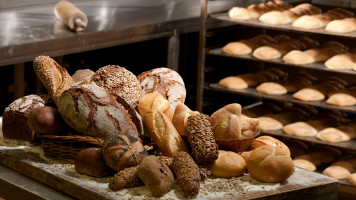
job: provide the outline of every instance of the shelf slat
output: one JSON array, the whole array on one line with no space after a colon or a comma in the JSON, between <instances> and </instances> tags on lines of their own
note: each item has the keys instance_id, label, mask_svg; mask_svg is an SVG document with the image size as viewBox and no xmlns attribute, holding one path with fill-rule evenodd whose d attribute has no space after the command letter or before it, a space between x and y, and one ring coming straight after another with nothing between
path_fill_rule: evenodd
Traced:
<instances>
[{"instance_id":1,"label":"shelf slat","mask_svg":"<svg viewBox=\"0 0 356 200\"><path fill-rule=\"evenodd\" d=\"M283 101L287 101L295 103L302 104L310 105L324 108L328 109L337 110L348 112L356 113L356 106L337 106L329 104L328 104L324 101L303 101L296 99L292 97L292 94L278 95L270 95L262 93L257 92L255 88L237 89L231 89L224 87L217 83L211 83L207 85L205 85L205 89L233 93L243 95L252 96L256 97L269 99Z\"/></svg>"},{"instance_id":2,"label":"shelf slat","mask_svg":"<svg viewBox=\"0 0 356 200\"><path fill-rule=\"evenodd\" d=\"M282 59L263 60L256 58L251 55L236 55L228 54L222 51L222 48L215 48L217 49L212 49L207 52L208 55L220 56L227 57L242 59L247 60L251 60L255 61L271 63L276 64L280 64L290 66L300 67L303 68L320 70L324 71L340 73L345 74L349 74L356 75L356 71L355 70L347 69L340 70L327 68L323 63L315 63L300 65L292 64L284 62Z\"/></svg>"},{"instance_id":3,"label":"shelf slat","mask_svg":"<svg viewBox=\"0 0 356 200\"><path fill-rule=\"evenodd\" d=\"M258 19L253 19L246 21L231 19L226 12L222 13L210 14L210 18L217 20L235 23L236 24L254 27L264 28L276 30L280 30L292 32L310 33L326 35L332 36L336 36L350 38L356 38L356 32L342 33L338 33L328 32L323 29L324 28L314 29L310 29L312 30L297 28L293 27L291 24L283 25L273 25L265 23L260 22Z\"/></svg>"}]
</instances>

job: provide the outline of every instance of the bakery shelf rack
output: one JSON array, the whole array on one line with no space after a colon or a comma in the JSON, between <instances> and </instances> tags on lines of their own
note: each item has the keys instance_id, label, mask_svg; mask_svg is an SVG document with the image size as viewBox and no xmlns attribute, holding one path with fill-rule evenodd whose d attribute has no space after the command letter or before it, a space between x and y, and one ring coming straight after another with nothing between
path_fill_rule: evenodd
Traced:
<instances>
[{"instance_id":1,"label":"bakery shelf rack","mask_svg":"<svg viewBox=\"0 0 356 200\"><path fill-rule=\"evenodd\" d=\"M293 98L291 94L281 95L270 95L259 93L253 88L241 89L229 89L222 86L215 82L210 82L206 80L206 72L210 70L211 66L207 61L208 56L213 57L233 59L246 62L260 62L262 69L265 65L277 65L284 69L292 67L298 69L312 70L323 73L344 78L346 76L356 76L356 71L352 70L334 70L325 67L323 63L317 63L302 65L297 65L285 63L281 59L269 60L263 60L255 58L250 55L232 55L222 52L221 46L214 47L208 45L208 39L210 35L214 35L214 33L208 32L205 25L209 21L220 21L232 23L236 26L257 29L264 34L267 31L296 34L314 35L320 37L328 38L332 37L342 40L349 40L356 39L356 32L346 33L335 33L327 32L323 29L307 30L295 28L290 25L270 25L262 23L256 20L242 21L230 19L226 11L215 13L208 13L208 4L211 0L201 0L201 10L199 44L199 51L197 73L196 110L202 111L204 106L204 91L212 91L225 93L242 96L257 98L258 100L265 99L280 101L286 101L294 103L310 105L322 108L344 111L352 114L356 114L356 106L341 107L328 104L324 101L312 102L305 102ZM325 145L338 148L350 152L356 152L356 140L344 142L333 143L322 141L314 137L305 137L289 135L281 131L263 131L262 134L285 138L289 138L320 145ZM344 186L351 188L355 191L355 186L350 185L347 181L341 179L339 192L347 192ZM221 66L217 71L222 70ZM247 2L251 5L251 0ZM300 1L303 2L311 2L309 1ZM258 1L258 3L266 1ZM241 7L242 2L239 2Z\"/></svg>"}]
</instances>

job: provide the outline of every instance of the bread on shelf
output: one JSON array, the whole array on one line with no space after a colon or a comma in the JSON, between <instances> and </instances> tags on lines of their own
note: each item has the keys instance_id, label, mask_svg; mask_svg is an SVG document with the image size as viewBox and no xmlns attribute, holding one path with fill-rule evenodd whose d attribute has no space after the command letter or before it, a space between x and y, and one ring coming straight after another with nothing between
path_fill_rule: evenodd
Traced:
<instances>
[{"instance_id":1,"label":"bread on shelf","mask_svg":"<svg viewBox=\"0 0 356 200\"><path fill-rule=\"evenodd\" d=\"M334 20L328 23L325 29L325 30L329 32L340 33L347 33L352 32L356 30L356 18L352 18L347 18L338 20Z\"/></svg>"},{"instance_id":2,"label":"bread on shelf","mask_svg":"<svg viewBox=\"0 0 356 200\"><path fill-rule=\"evenodd\" d=\"M275 39L270 36L266 35L258 35L254 37L253 38L240 40L235 42L231 42L225 45L222 49L222 51L229 54L238 55L246 55L252 53L253 50L260 46L266 45L269 44L273 44L277 42Z\"/></svg>"},{"instance_id":3,"label":"bread on shelf","mask_svg":"<svg viewBox=\"0 0 356 200\"><path fill-rule=\"evenodd\" d=\"M335 55L326 60L324 64L327 68L334 69L356 69L356 51L354 50L351 52L347 52Z\"/></svg>"},{"instance_id":4,"label":"bread on shelf","mask_svg":"<svg viewBox=\"0 0 356 200\"><path fill-rule=\"evenodd\" d=\"M316 137L321 140L331 142L339 142L348 141L354 138L356 138L356 128L350 124L349 125L345 125L336 127L332 127L326 128L322 130L317 133Z\"/></svg>"},{"instance_id":5,"label":"bread on shelf","mask_svg":"<svg viewBox=\"0 0 356 200\"><path fill-rule=\"evenodd\" d=\"M330 93L328 99L325 101L329 104L340 106L351 106L356 105L356 88L355 86L349 88L335 91Z\"/></svg>"}]
</instances>

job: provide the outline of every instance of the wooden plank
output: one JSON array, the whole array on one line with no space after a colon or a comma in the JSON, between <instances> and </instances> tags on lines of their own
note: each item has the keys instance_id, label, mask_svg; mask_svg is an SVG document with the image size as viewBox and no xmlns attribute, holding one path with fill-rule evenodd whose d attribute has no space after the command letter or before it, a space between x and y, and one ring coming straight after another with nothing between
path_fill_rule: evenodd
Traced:
<instances>
[{"instance_id":1,"label":"wooden plank","mask_svg":"<svg viewBox=\"0 0 356 200\"><path fill-rule=\"evenodd\" d=\"M148 190L145 186L114 192L108 189L108 184L109 178L93 178L79 174L75 172L72 165L66 164L51 164L30 151L26 151L22 148L9 148L5 146L0 146L0 164L1 164L63 192L79 199L92 199L96 200L101 199L154 199ZM299 168L295 168L295 173L286 181L280 184L269 184L259 182L253 179L247 174L239 178L227 179L209 179L201 184L201 190L198 198L209 199L299 199L303 197L305 199L336 199L338 186L338 180L316 173L307 171ZM174 189L164 196L163 199L178 199L182 198L181 194L177 185L175 185ZM215 187L219 185L223 187ZM216 189L215 193L213 188Z\"/></svg>"}]
</instances>

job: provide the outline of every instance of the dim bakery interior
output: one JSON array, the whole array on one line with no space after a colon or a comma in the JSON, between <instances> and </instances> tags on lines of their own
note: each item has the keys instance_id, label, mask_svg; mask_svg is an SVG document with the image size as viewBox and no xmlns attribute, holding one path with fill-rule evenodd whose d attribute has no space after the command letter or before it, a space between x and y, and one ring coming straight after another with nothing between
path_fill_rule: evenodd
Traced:
<instances>
[{"instance_id":1,"label":"dim bakery interior","mask_svg":"<svg viewBox=\"0 0 356 200\"><path fill-rule=\"evenodd\" d=\"M356 0L161 0L76 0L64 1L52 0L20 1L2 0L0 6L0 125L0 200L21 199L120 199L353 199L356 195Z\"/></svg>"}]
</instances>

